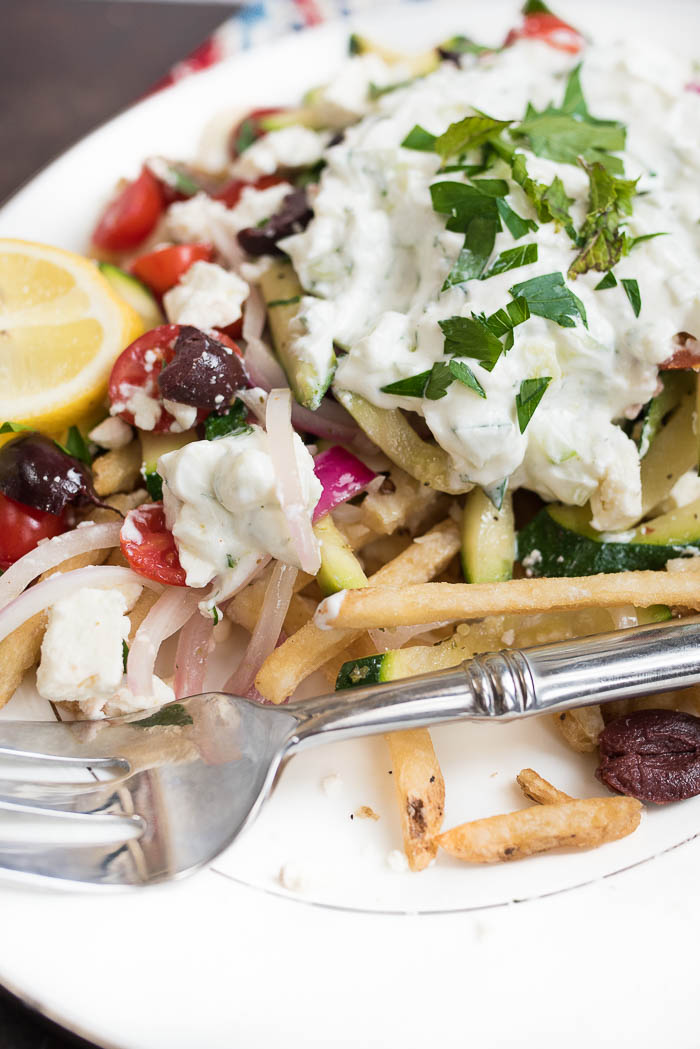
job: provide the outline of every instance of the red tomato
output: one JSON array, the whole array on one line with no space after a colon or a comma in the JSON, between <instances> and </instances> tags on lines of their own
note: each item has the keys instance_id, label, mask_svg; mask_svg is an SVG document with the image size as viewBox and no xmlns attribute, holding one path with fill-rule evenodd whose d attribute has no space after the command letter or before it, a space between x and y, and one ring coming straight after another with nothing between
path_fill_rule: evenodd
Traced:
<instances>
[{"instance_id":1,"label":"red tomato","mask_svg":"<svg viewBox=\"0 0 700 1049\"><path fill-rule=\"evenodd\" d=\"M197 261L211 261L213 257L213 248L207 244L196 243L170 246L139 256L130 266L132 273L152 289L155 294L162 295L176 285L184 273Z\"/></svg>"},{"instance_id":2,"label":"red tomato","mask_svg":"<svg viewBox=\"0 0 700 1049\"><path fill-rule=\"evenodd\" d=\"M286 111L284 107L269 107L255 109L247 114L232 130L229 141L230 154L234 158L238 157L253 142L265 135L267 131L262 125L262 121L265 117Z\"/></svg>"},{"instance_id":3,"label":"red tomato","mask_svg":"<svg viewBox=\"0 0 700 1049\"><path fill-rule=\"evenodd\" d=\"M0 569L5 570L22 556L35 548L40 540L61 534L67 530L66 514L56 515L23 504L11 499L0 493Z\"/></svg>"},{"instance_id":4,"label":"red tomato","mask_svg":"<svg viewBox=\"0 0 700 1049\"><path fill-rule=\"evenodd\" d=\"M584 44L584 39L578 31L555 15L549 12L536 12L525 16L523 24L519 27L510 31L505 41L505 47L522 38L537 38L544 41L554 48L574 54L579 52Z\"/></svg>"},{"instance_id":5,"label":"red tomato","mask_svg":"<svg viewBox=\"0 0 700 1049\"><path fill-rule=\"evenodd\" d=\"M178 552L173 535L166 527L165 517L162 503L154 503L141 506L129 512L126 517L120 533L120 543L121 549L131 568L137 573L148 578L167 585L186 586L186 574L180 563Z\"/></svg>"},{"instance_id":6,"label":"red tomato","mask_svg":"<svg viewBox=\"0 0 700 1049\"><path fill-rule=\"evenodd\" d=\"M145 166L138 178L130 183L107 205L93 233L93 241L96 246L107 251L125 251L137 247L152 231L164 209L163 193L159 182Z\"/></svg>"},{"instance_id":7,"label":"red tomato","mask_svg":"<svg viewBox=\"0 0 700 1049\"><path fill-rule=\"evenodd\" d=\"M122 404L128 401L136 389L142 389L148 396L160 401L160 393L157 380L162 368L173 360L175 343L181 329L181 325L171 324L157 327L138 338L125 349L114 363L110 377L108 390L111 406ZM171 414L161 407L161 413L152 429L156 432L168 432L174 420ZM242 357L239 347L225 333L215 332L216 338ZM126 408L119 408L117 414L131 425L135 425L134 415ZM195 423L202 423L209 413L208 409L200 409Z\"/></svg>"},{"instance_id":8,"label":"red tomato","mask_svg":"<svg viewBox=\"0 0 700 1049\"><path fill-rule=\"evenodd\" d=\"M239 179L234 179L227 183L224 187L213 194L214 198L225 203L228 208L233 208L239 201L244 189L252 187L258 190L263 190L286 181L282 176L273 174L271 175L265 175L252 182Z\"/></svg>"}]
</instances>

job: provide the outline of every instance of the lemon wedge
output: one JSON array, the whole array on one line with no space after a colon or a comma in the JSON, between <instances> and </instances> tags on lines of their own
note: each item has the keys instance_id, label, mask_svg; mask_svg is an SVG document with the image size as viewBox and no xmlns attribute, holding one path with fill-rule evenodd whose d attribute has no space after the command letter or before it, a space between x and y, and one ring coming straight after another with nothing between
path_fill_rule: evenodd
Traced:
<instances>
[{"instance_id":1,"label":"lemon wedge","mask_svg":"<svg viewBox=\"0 0 700 1049\"><path fill-rule=\"evenodd\" d=\"M0 239L0 421L20 422L53 435L97 410L104 398L112 365L122 350L145 330L140 315L116 294L91 260L58 248L19 240Z\"/></svg>"}]
</instances>

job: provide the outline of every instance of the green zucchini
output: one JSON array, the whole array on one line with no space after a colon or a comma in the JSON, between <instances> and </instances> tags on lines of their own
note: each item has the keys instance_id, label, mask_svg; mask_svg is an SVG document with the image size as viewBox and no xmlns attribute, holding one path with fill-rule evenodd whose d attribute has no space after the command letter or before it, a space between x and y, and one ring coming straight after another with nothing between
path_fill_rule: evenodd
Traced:
<instances>
[{"instance_id":1,"label":"green zucchini","mask_svg":"<svg viewBox=\"0 0 700 1049\"><path fill-rule=\"evenodd\" d=\"M111 263L100 262L97 267L110 285L113 291L132 307L141 317L147 330L154 328L165 323L165 319L156 299L146 285L131 274Z\"/></svg>"},{"instance_id":2,"label":"green zucchini","mask_svg":"<svg viewBox=\"0 0 700 1049\"><path fill-rule=\"evenodd\" d=\"M696 395L695 390L695 376L684 373L687 383L679 402L667 422L657 433L641 463L642 505L642 516L647 515L666 498L678 479L689 470L697 466L698 448L694 425Z\"/></svg>"},{"instance_id":3,"label":"green zucchini","mask_svg":"<svg viewBox=\"0 0 700 1049\"><path fill-rule=\"evenodd\" d=\"M320 544L321 560L321 567L317 575L317 581L324 596L328 596L341 590L361 588L368 585L367 577L347 541L328 514L314 524L314 532Z\"/></svg>"},{"instance_id":4,"label":"green zucchini","mask_svg":"<svg viewBox=\"0 0 700 1049\"><path fill-rule=\"evenodd\" d=\"M157 469L158 458L166 453L177 450L196 440L196 434L192 431L181 433L157 433L150 431L141 431L140 436L142 455L142 462L141 473L147 490L154 501L160 501L162 497L162 479Z\"/></svg>"},{"instance_id":5,"label":"green zucchini","mask_svg":"<svg viewBox=\"0 0 700 1049\"><path fill-rule=\"evenodd\" d=\"M554 577L577 576L632 570L664 568L666 561L700 549L700 499L686 506L640 524L636 529L617 535L597 532L590 526L590 509L553 504L543 509L518 535L518 559L525 563L532 575Z\"/></svg>"},{"instance_id":6,"label":"green zucchini","mask_svg":"<svg viewBox=\"0 0 700 1049\"><path fill-rule=\"evenodd\" d=\"M677 407L683 396L692 387L687 373L680 371L665 371L658 374L663 387L660 393L651 399L645 407L643 413L637 441L640 459L646 455L652 443L661 430L665 420L671 411Z\"/></svg>"},{"instance_id":7,"label":"green zucchini","mask_svg":"<svg viewBox=\"0 0 700 1049\"><path fill-rule=\"evenodd\" d=\"M361 428L389 459L415 479L436 490L452 494L460 494L471 490L475 486L467 481L460 483L451 467L448 455L440 446L422 440L399 410L378 408L362 397L345 390L334 388L335 396L356 421Z\"/></svg>"},{"instance_id":8,"label":"green zucchini","mask_svg":"<svg viewBox=\"0 0 700 1049\"><path fill-rule=\"evenodd\" d=\"M466 496L462 519L462 543L461 558L464 577L467 582L477 583L511 580L515 553L515 531L511 495L506 491L501 509L497 510L491 501L481 488L476 488Z\"/></svg>"},{"instance_id":9,"label":"green zucchini","mask_svg":"<svg viewBox=\"0 0 700 1049\"><path fill-rule=\"evenodd\" d=\"M290 330L291 322L296 318L303 293L303 289L291 264L283 260L273 262L260 279L260 285L268 310L268 322L277 355L284 370L295 398L302 406L314 410L318 408L332 380L336 365L336 359L332 344L326 359L319 363L306 361L295 355L293 348L295 335Z\"/></svg>"}]
</instances>

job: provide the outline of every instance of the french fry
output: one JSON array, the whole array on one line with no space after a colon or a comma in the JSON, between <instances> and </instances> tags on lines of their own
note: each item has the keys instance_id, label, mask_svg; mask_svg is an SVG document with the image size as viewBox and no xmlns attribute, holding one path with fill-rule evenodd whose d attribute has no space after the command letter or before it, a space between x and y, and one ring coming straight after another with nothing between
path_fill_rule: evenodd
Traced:
<instances>
[{"instance_id":1,"label":"french fry","mask_svg":"<svg viewBox=\"0 0 700 1049\"><path fill-rule=\"evenodd\" d=\"M572 749L580 753L594 752L598 744L598 739L604 727L604 722L600 705L577 708L552 716L561 734Z\"/></svg>"},{"instance_id":2,"label":"french fry","mask_svg":"<svg viewBox=\"0 0 700 1049\"><path fill-rule=\"evenodd\" d=\"M95 459L92 465L94 486L97 494L101 497L120 492L128 492L139 482L142 459L140 440L136 439L124 447L109 451Z\"/></svg>"},{"instance_id":3,"label":"french fry","mask_svg":"<svg viewBox=\"0 0 700 1049\"><path fill-rule=\"evenodd\" d=\"M592 848L630 835L640 823L642 804L636 799L625 797L599 797L551 804L536 805L526 809L473 821L451 829L436 837L438 846L459 859L475 863L488 863L515 860L559 847Z\"/></svg>"},{"instance_id":4,"label":"french fry","mask_svg":"<svg viewBox=\"0 0 700 1049\"><path fill-rule=\"evenodd\" d=\"M259 671L255 683L257 689L269 702L282 703L303 680L322 665L340 654L361 635L362 631L334 630L320 630L314 622L309 622L272 652ZM458 552L460 545L459 529L453 520L447 519L417 540L406 550L372 577L374 584L398 586L409 580L430 578L441 571Z\"/></svg>"},{"instance_id":5,"label":"french fry","mask_svg":"<svg viewBox=\"0 0 700 1049\"><path fill-rule=\"evenodd\" d=\"M398 801L404 847L411 871L419 871L425 869L435 857L437 850L434 837L439 831L443 821L445 794L444 780L428 729L414 729L394 732L385 736L389 749L394 783Z\"/></svg>"},{"instance_id":6,"label":"french fry","mask_svg":"<svg viewBox=\"0 0 700 1049\"><path fill-rule=\"evenodd\" d=\"M518 783L526 798L538 804L555 804L576 800L569 795L555 787L531 768L527 768L520 771L516 778Z\"/></svg>"},{"instance_id":7,"label":"french fry","mask_svg":"<svg viewBox=\"0 0 700 1049\"><path fill-rule=\"evenodd\" d=\"M696 574L658 571L631 571L574 578L541 578L510 580L505 582L476 584L426 583L401 586L379 580L379 572L372 578L370 587L336 594L321 603L315 616L316 625L325 629L365 629L422 624L430 622L481 618L489 615L515 613L531 614L551 611L616 606L629 603L644 608L657 603L700 609L700 582Z\"/></svg>"}]
</instances>

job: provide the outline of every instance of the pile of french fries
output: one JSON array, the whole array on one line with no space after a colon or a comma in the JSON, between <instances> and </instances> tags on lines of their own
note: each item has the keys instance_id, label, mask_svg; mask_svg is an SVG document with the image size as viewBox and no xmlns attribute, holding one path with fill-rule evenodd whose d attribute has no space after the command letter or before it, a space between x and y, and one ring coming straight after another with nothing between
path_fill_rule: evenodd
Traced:
<instances>
[{"instance_id":1,"label":"pile of french fries","mask_svg":"<svg viewBox=\"0 0 700 1049\"><path fill-rule=\"evenodd\" d=\"M367 588L347 592L342 601L325 605L315 579L300 571L284 625L285 639L261 666L254 685L267 702L282 704L311 673L321 670L332 688L342 663L376 653L369 629L434 624L411 640L411 665L415 673L453 666L481 652L531 645L610 630L614 625L608 609L631 603L646 606L660 602L685 609L700 609L700 576L695 572L629 572L583 578L521 579L490 584L454 583L461 538L454 502L415 480L387 461L385 466L392 483L369 493L360 505L335 520L371 575ZM440 850L471 863L505 862L560 847L591 848L630 834L640 823L641 803L624 797L571 798L528 768L520 772L517 782L532 805L511 813L489 816L442 831L446 783L428 729L394 732L386 737L405 852L412 871L426 869ZM605 720L645 707L669 707L699 712L700 690L689 690L601 707L587 706L553 717L564 741L577 753L594 751ZM149 500L140 483L141 452L138 438L125 448L103 454L94 463L96 491L121 513ZM0 644L0 707L10 699L26 671L38 662L47 613L40 613ZM264 573L238 594L227 606L226 617L250 632L255 628L263 603L268 577ZM76 557L53 571L65 571L92 563L123 563L119 549ZM156 598L146 589L130 615L133 634ZM105 508L89 512L89 519L106 520L111 516ZM435 631L434 623L452 623Z\"/></svg>"}]
</instances>

